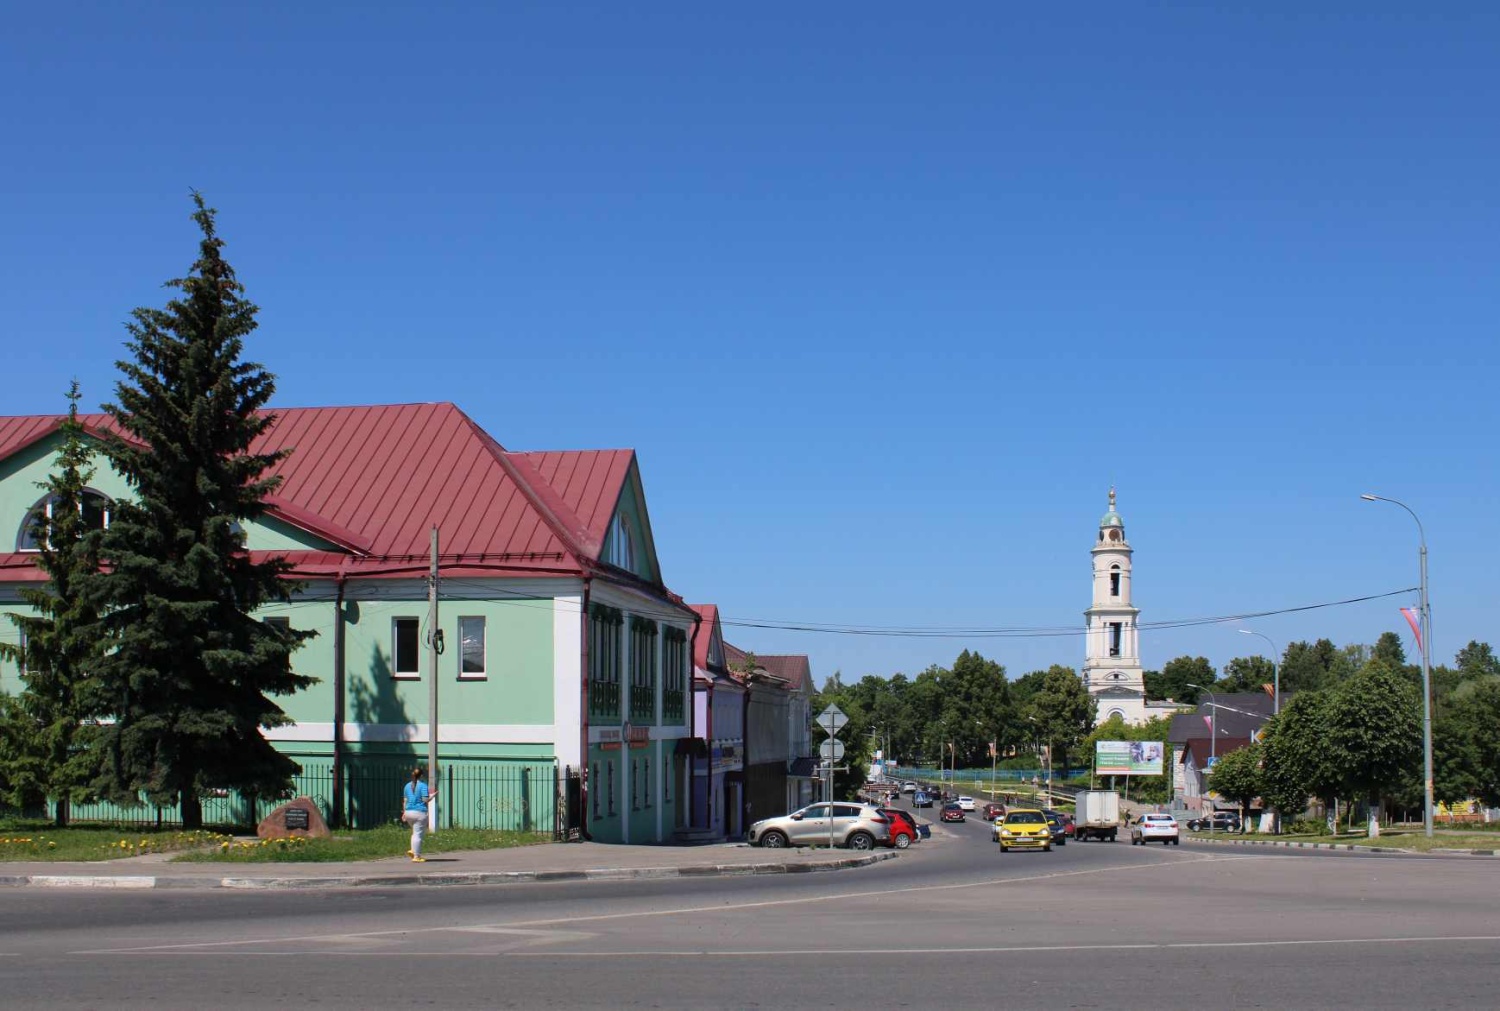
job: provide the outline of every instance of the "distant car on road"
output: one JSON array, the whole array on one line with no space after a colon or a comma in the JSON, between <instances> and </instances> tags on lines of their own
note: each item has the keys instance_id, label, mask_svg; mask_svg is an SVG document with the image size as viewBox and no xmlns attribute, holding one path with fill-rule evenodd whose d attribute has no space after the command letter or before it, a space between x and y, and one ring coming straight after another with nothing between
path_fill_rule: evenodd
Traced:
<instances>
[{"instance_id":1,"label":"distant car on road","mask_svg":"<svg viewBox=\"0 0 1500 1011\"><path fill-rule=\"evenodd\" d=\"M829 803L817 803L780 817L760 820L750 826L749 843L768 848L783 848L794 845L826 844L831 837L835 844L858 850L869 850L890 840L890 820L874 806L849 803L834 803L830 822Z\"/></svg>"},{"instance_id":2,"label":"distant car on road","mask_svg":"<svg viewBox=\"0 0 1500 1011\"><path fill-rule=\"evenodd\" d=\"M1192 831L1225 831L1238 832L1242 828L1239 816L1233 812L1217 811L1208 816L1189 820L1186 826Z\"/></svg>"},{"instance_id":3,"label":"distant car on road","mask_svg":"<svg viewBox=\"0 0 1500 1011\"><path fill-rule=\"evenodd\" d=\"M934 802L933 796L926 792L918 791L913 794L912 804L914 808L929 808L933 806Z\"/></svg>"},{"instance_id":4,"label":"distant car on road","mask_svg":"<svg viewBox=\"0 0 1500 1011\"><path fill-rule=\"evenodd\" d=\"M1065 843L1067 839L1075 834L1075 822L1073 816L1063 812L1050 809L1044 809L1044 814L1049 818L1049 824L1055 821L1061 829L1061 834L1053 841L1058 841L1060 845Z\"/></svg>"},{"instance_id":5,"label":"distant car on road","mask_svg":"<svg viewBox=\"0 0 1500 1011\"><path fill-rule=\"evenodd\" d=\"M917 784L913 781L908 781L901 784L901 792L907 794L915 793L917 789Z\"/></svg>"},{"instance_id":6,"label":"distant car on road","mask_svg":"<svg viewBox=\"0 0 1500 1011\"><path fill-rule=\"evenodd\" d=\"M984 807L982 813L985 820L992 821L999 818L1003 818L1005 814L1005 809L1004 805L996 803L987 803Z\"/></svg>"},{"instance_id":7,"label":"distant car on road","mask_svg":"<svg viewBox=\"0 0 1500 1011\"><path fill-rule=\"evenodd\" d=\"M959 796L956 801L960 808L966 812L972 812L976 810L976 802L974 798L967 796Z\"/></svg>"},{"instance_id":8,"label":"distant car on road","mask_svg":"<svg viewBox=\"0 0 1500 1011\"><path fill-rule=\"evenodd\" d=\"M994 827L994 836L1003 854L1014 848L1052 850L1053 836L1045 815L1040 810L1012 808Z\"/></svg>"},{"instance_id":9,"label":"distant car on road","mask_svg":"<svg viewBox=\"0 0 1500 1011\"><path fill-rule=\"evenodd\" d=\"M961 822L965 821L964 810L956 803L950 803L944 805L939 814L940 820L944 822Z\"/></svg>"},{"instance_id":10,"label":"distant car on road","mask_svg":"<svg viewBox=\"0 0 1500 1011\"><path fill-rule=\"evenodd\" d=\"M1159 841L1166 845L1180 845L1179 830L1176 820L1169 814L1147 813L1139 816L1130 826L1131 845L1143 845L1152 841Z\"/></svg>"}]
</instances>

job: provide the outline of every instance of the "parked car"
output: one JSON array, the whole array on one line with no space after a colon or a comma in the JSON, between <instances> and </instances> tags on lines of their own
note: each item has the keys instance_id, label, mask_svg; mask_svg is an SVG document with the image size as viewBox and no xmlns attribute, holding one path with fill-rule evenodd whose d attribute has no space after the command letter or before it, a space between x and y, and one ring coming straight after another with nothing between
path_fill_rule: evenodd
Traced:
<instances>
[{"instance_id":1,"label":"parked car","mask_svg":"<svg viewBox=\"0 0 1500 1011\"><path fill-rule=\"evenodd\" d=\"M826 844L831 837L836 845L858 850L868 850L890 840L890 821L876 806L848 803L833 803L831 817L828 803L817 803L780 817L760 820L749 826L749 843L768 848L782 848L795 845Z\"/></svg>"},{"instance_id":2,"label":"parked car","mask_svg":"<svg viewBox=\"0 0 1500 1011\"><path fill-rule=\"evenodd\" d=\"M1241 822L1239 816L1235 812L1217 811L1208 816L1189 820L1186 826L1192 831L1223 831L1238 832L1241 828Z\"/></svg>"},{"instance_id":3,"label":"parked car","mask_svg":"<svg viewBox=\"0 0 1500 1011\"><path fill-rule=\"evenodd\" d=\"M1053 843L1058 846L1066 845L1068 835L1067 824L1064 820L1064 816L1059 812L1049 809L1043 809L1043 814L1048 824Z\"/></svg>"},{"instance_id":4,"label":"parked car","mask_svg":"<svg viewBox=\"0 0 1500 1011\"><path fill-rule=\"evenodd\" d=\"M965 821L965 817L963 809L956 803L948 803L943 806L939 815L941 821L946 822L961 822Z\"/></svg>"},{"instance_id":5,"label":"parked car","mask_svg":"<svg viewBox=\"0 0 1500 1011\"><path fill-rule=\"evenodd\" d=\"M921 838L915 818L910 813L894 808L881 808L880 813L890 821L889 845L898 849L905 849Z\"/></svg>"},{"instance_id":6,"label":"parked car","mask_svg":"<svg viewBox=\"0 0 1500 1011\"><path fill-rule=\"evenodd\" d=\"M912 804L914 808L929 808L933 806L934 800L932 794L922 791L918 791L913 794Z\"/></svg>"},{"instance_id":7,"label":"parked car","mask_svg":"<svg viewBox=\"0 0 1500 1011\"><path fill-rule=\"evenodd\" d=\"M1143 845L1152 841L1159 841L1166 845L1180 845L1178 822L1169 814L1147 813L1139 816L1130 826L1131 845Z\"/></svg>"},{"instance_id":8,"label":"parked car","mask_svg":"<svg viewBox=\"0 0 1500 1011\"><path fill-rule=\"evenodd\" d=\"M1053 836L1045 815L1041 810L1012 808L994 827L995 840L1000 846L1002 854L1014 848L1052 850Z\"/></svg>"},{"instance_id":9,"label":"parked car","mask_svg":"<svg viewBox=\"0 0 1500 1011\"><path fill-rule=\"evenodd\" d=\"M974 798L969 796L959 796L956 801L960 808L966 812L972 812L976 810L976 802Z\"/></svg>"},{"instance_id":10,"label":"parked car","mask_svg":"<svg viewBox=\"0 0 1500 1011\"><path fill-rule=\"evenodd\" d=\"M999 818L1003 818L1005 814L1005 809L1004 805L996 803L987 803L984 807L982 813L985 820L989 821L993 821Z\"/></svg>"}]
</instances>

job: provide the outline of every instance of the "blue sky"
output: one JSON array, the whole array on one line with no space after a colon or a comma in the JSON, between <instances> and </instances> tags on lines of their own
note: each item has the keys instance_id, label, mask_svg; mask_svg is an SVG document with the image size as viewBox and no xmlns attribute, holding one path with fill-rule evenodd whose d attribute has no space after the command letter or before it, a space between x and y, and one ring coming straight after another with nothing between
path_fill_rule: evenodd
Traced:
<instances>
[{"instance_id":1,"label":"blue sky","mask_svg":"<svg viewBox=\"0 0 1500 1011\"><path fill-rule=\"evenodd\" d=\"M277 373L282 406L454 400L510 449L632 446L639 451L666 580L688 599L719 602L727 618L901 626L1078 627L1089 601L1089 549L1112 482L1136 553L1135 592L1145 622L1297 607L1416 585L1416 528L1398 508L1358 500L1364 490L1403 499L1421 514L1430 540L1436 659L1474 638L1493 641L1497 313L1500 7L1474 4L1433 12L1398 3L1207 5L765 5L729 12L706 5L165 5L32 5L14 8L0 44L0 89L9 96L0 170L0 322L10 362L1 413L56 412L74 375L91 405L110 398L129 309L163 301L160 283L192 262L191 186L218 208L228 255L263 313L250 353ZM729 639L758 652L809 652L815 675L914 672L974 647L1012 672L1082 660L1081 636L935 639L839 636L729 627ZM1271 638L1372 642L1415 596L1257 620ZM1220 663L1260 646L1230 623L1142 633L1147 668L1187 652Z\"/></svg>"}]
</instances>

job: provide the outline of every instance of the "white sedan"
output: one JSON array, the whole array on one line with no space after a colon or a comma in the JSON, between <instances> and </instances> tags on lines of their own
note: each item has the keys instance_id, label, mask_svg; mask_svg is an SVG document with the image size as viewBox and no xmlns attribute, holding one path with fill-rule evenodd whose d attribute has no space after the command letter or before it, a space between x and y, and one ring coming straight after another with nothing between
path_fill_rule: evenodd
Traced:
<instances>
[{"instance_id":1,"label":"white sedan","mask_svg":"<svg viewBox=\"0 0 1500 1011\"><path fill-rule=\"evenodd\" d=\"M961 796L957 798L957 803L961 810L968 812L972 812L976 810L976 803L973 797L965 796Z\"/></svg>"},{"instance_id":2,"label":"white sedan","mask_svg":"<svg viewBox=\"0 0 1500 1011\"><path fill-rule=\"evenodd\" d=\"M1147 813L1139 816L1130 826L1130 836L1132 845L1143 845L1152 841L1159 841L1164 844L1180 845L1178 822L1169 814Z\"/></svg>"}]
</instances>

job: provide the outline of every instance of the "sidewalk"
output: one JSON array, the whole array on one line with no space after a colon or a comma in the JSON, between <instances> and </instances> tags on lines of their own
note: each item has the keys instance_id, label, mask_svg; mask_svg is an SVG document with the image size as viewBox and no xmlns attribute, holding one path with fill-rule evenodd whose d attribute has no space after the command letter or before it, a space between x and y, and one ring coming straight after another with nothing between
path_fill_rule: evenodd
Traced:
<instances>
[{"instance_id":1,"label":"sidewalk","mask_svg":"<svg viewBox=\"0 0 1500 1011\"><path fill-rule=\"evenodd\" d=\"M591 843L555 843L505 849L467 851L434 855L421 865L402 858L340 863L173 863L166 853L96 862L30 862L0 863L0 887L32 887L151 889L312 889L375 887L487 885L526 882L720 876L822 872L867 866L899 856L896 850L880 849L865 853L822 849L763 850L736 843L701 846L638 846Z\"/></svg>"},{"instance_id":2,"label":"sidewalk","mask_svg":"<svg viewBox=\"0 0 1500 1011\"><path fill-rule=\"evenodd\" d=\"M1189 837L1190 842L1218 845L1259 846L1388 854L1493 857L1500 856L1500 851L1490 849L1438 848L1426 851L1377 844L1329 842L1232 838L1207 838L1200 835Z\"/></svg>"}]
</instances>

